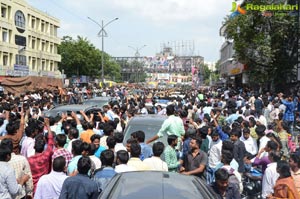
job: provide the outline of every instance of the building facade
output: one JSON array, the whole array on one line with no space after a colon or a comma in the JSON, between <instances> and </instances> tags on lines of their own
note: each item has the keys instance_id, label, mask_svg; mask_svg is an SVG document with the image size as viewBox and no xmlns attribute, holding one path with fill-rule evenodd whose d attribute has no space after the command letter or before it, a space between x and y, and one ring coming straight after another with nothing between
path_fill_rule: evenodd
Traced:
<instances>
[{"instance_id":1,"label":"building facade","mask_svg":"<svg viewBox=\"0 0 300 199\"><path fill-rule=\"evenodd\" d=\"M122 81L137 82L145 78L142 78L143 75L147 76L146 81L171 82L177 83L194 82L199 82L201 75L202 70L202 66L204 62L203 57L199 56L171 56L167 57L159 55L152 57L116 57L112 58L121 66L121 71Z\"/></svg>"},{"instance_id":2,"label":"building facade","mask_svg":"<svg viewBox=\"0 0 300 199\"><path fill-rule=\"evenodd\" d=\"M60 43L60 39L57 35L57 31L60 26L59 20L51 16L32 7L23 0L1 0L0 23L0 76L8 76L12 77L25 76L36 76L61 77L61 74L58 70L58 64L61 60L61 57L58 53L58 46Z\"/></svg>"}]
</instances>

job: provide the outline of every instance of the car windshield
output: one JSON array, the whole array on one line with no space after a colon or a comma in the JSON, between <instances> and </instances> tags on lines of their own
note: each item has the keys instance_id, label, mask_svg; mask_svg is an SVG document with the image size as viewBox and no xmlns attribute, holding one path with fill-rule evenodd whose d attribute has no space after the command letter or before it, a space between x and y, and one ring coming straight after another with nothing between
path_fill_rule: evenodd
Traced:
<instances>
[{"instance_id":1,"label":"car windshield","mask_svg":"<svg viewBox=\"0 0 300 199\"><path fill-rule=\"evenodd\" d=\"M130 199L135 198L170 198L174 199L191 198L197 198L199 199L207 197L205 191L199 189L200 181L196 180L195 177L180 175L173 176L172 174L164 173L158 173L154 172L146 176L147 180L143 179L145 178L137 177L137 173L127 173L120 178L115 186L115 188L111 194L110 198ZM141 172L140 175L144 175Z\"/></svg>"},{"instance_id":2,"label":"car windshield","mask_svg":"<svg viewBox=\"0 0 300 199\"><path fill-rule=\"evenodd\" d=\"M130 137L131 133L135 132L136 131L143 130L141 131L145 132L145 141L150 138L157 134L159 130L161 127L161 125L156 125L156 126L152 124L151 125L146 123L144 124L137 124L129 125L127 129L125 130L124 143L123 141L124 145L126 142ZM165 145L167 142L167 136L164 136L156 141L162 141Z\"/></svg>"}]
</instances>

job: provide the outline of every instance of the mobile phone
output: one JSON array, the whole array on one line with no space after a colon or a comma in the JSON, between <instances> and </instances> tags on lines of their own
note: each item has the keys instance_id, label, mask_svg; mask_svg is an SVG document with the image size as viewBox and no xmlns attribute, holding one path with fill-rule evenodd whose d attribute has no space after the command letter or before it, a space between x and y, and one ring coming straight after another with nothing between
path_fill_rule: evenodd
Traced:
<instances>
[{"instance_id":1,"label":"mobile phone","mask_svg":"<svg viewBox=\"0 0 300 199\"><path fill-rule=\"evenodd\" d=\"M67 116L71 116L72 111L67 111Z\"/></svg>"},{"instance_id":2,"label":"mobile phone","mask_svg":"<svg viewBox=\"0 0 300 199\"><path fill-rule=\"evenodd\" d=\"M38 117L38 120L43 123L44 123L44 118L42 117Z\"/></svg>"}]
</instances>

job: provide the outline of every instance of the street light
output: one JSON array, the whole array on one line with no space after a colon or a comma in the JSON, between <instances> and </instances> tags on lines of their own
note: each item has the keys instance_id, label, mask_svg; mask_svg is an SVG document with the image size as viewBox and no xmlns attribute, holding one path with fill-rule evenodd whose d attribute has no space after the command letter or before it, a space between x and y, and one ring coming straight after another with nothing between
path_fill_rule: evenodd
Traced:
<instances>
[{"instance_id":1,"label":"street light","mask_svg":"<svg viewBox=\"0 0 300 199\"><path fill-rule=\"evenodd\" d=\"M104 37L107 37L108 36L107 33L104 28L114 21L118 20L120 18L115 18L110 21L104 25L104 24L103 20L101 20L101 24L100 24L96 21L93 19L89 17L87 18L92 21L96 24L101 28L97 35L99 36L97 37L102 37L102 46L101 63L101 79L103 84L104 82Z\"/></svg>"},{"instance_id":2,"label":"street light","mask_svg":"<svg viewBox=\"0 0 300 199\"><path fill-rule=\"evenodd\" d=\"M138 64L137 67L137 68L135 76L136 81L139 82L140 78L139 79L140 68L138 63L137 63L140 56L140 55L139 51L145 47L147 46L145 45L142 46L138 48L135 48L131 46L128 46L128 47L133 49L135 52L135 57L136 63L134 64Z\"/></svg>"},{"instance_id":3,"label":"street light","mask_svg":"<svg viewBox=\"0 0 300 199\"><path fill-rule=\"evenodd\" d=\"M135 48L131 46L128 46L128 47L133 49L134 51L135 49L135 57L140 57L140 55L139 51L145 47L147 46L145 45L142 46L138 48Z\"/></svg>"}]
</instances>

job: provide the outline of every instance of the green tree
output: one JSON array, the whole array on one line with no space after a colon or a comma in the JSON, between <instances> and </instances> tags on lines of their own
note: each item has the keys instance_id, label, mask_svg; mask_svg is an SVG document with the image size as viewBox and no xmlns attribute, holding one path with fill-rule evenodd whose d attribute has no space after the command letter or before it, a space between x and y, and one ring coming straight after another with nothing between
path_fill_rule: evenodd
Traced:
<instances>
[{"instance_id":1,"label":"green tree","mask_svg":"<svg viewBox=\"0 0 300 199\"><path fill-rule=\"evenodd\" d=\"M249 11L249 9L245 15L239 15L233 18L227 17L225 20L225 37L228 39L233 39L234 41L235 58L240 62L246 65L250 83L262 85L267 85L269 88L274 86L278 88L290 81L292 81L296 78L294 69L297 62L297 52L298 48L297 35L297 16L292 15L292 13L286 12L279 14L275 11L271 12L272 16L268 16L259 11ZM259 1L251 1L254 4L268 5L270 1L264 0ZM246 5L250 1L246 1Z\"/></svg>"},{"instance_id":2,"label":"green tree","mask_svg":"<svg viewBox=\"0 0 300 199\"><path fill-rule=\"evenodd\" d=\"M78 36L76 40L69 36L63 36L61 44L58 48L58 52L62 57L61 63L59 65L59 69L64 70L66 75L69 77L73 75L85 75L93 77L101 77L101 58L102 54L100 50L99 50L85 38ZM111 60L110 56L106 53L104 53L104 72L105 78L110 79L117 81L121 79L120 72L120 66L115 62Z\"/></svg>"}]
</instances>

